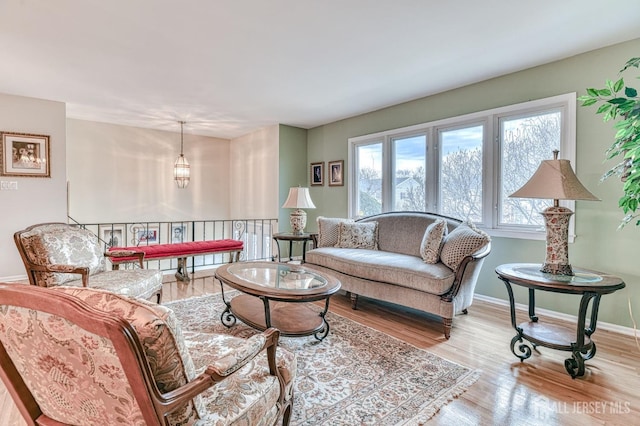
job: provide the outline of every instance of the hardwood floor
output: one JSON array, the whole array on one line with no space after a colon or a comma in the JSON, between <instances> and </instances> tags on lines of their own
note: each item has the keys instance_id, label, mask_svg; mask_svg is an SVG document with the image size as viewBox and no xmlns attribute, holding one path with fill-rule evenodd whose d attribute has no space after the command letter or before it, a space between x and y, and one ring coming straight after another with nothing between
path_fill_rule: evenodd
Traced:
<instances>
[{"instance_id":1,"label":"hardwood floor","mask_svg":"<svg viewBox=\"0 0 640 426\"><path fill-rule=\"evenodd\" d=\"M515 333L511 326L508 307L485 301L475 300L467 315L456 316L450 340L444 340L441 322L438 318L409 309L361 298L358 310L351 310L349 299L343 293L331 298L331 311L373 328L459 364L479 370L480 376L477 382L458 398L445 405L428 423L436 425L581 425L624 425L639 424L640 406L640 348L632 336L600 329L593 335L598 348L595 357L586 362L586 372L583 378L573 379L565 372L564 361L570 353L541 347L527 360L522 362L511 353L510 342ZM187 285L167 280L164 291L164 301L172 300L220 291L219 283L205 273L201 273ZM568 322L539 315L541 321L574 327ZM518 311L518 319L523 321L527 318L526 311Z\"/></svg>"},{"instance_id":2,"label":"hardwood floor","mask_svg":"<svg viewBox=\"0 0 640 426\"><path fill-rule=\"evenodd\" d=\"M342 293L331 298L331 311L378 330L449 360L480 371L479 380L459 397L445 405L428 424L461 426L466 425L626 425L639 424L640 408L640 348L633 337L600 329L593 336L597 346L597 355L588 362L585 377L573 380L565 371L564 362L569 353L540 347L526 362L521 362L510 352L510 342L515 333L511 326L508 307L476 299L468 314L456 316L450 340L445 340L442 333L442 325L439 319L420 312L361 298L358 310L352 310L348 298ZM212 278L212 271L196 272L190 283L176 282L173 276L165 276L163 300L167 301L220 292L220 284ZM0 425L25 424L7 416L10 402L0 390ZM565 322L540 315L540 321L571 325ZM523 310L518 316L523 322L527 315Z\"/></svg>"}]
</instances>

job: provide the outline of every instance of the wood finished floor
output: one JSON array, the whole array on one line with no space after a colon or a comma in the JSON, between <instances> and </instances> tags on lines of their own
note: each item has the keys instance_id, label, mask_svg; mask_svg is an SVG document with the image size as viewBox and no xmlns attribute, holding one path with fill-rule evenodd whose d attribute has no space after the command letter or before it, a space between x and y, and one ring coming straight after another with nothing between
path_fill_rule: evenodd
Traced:
<instances>
[{"instance_id":1,"label":"wood finished floor","mask_svg":"<svg viewBox=\"0 0 640 426\"><path fill-rule=\"evenodd\" d=\"M466 392L443 407L428 423L435 425L546 425L627 425L640 424L640 350L633 337L599 329L593 336L597 346L596 358L588 360L585 377L573 380L566 372L563 364L569 353L542 348L525 362L520 362L510 351L510 342L515 333L510 324L510 317L506 306L476 300L467 315L456 316L450 340L445 340L441 331L441 323L437 318L411 310L366 299L360 300L358 311L351 310L348 298L340 294L331 298L331 311L378 330L449 360L480 371L480 378ZM165 279L163 300L168 301L220 292L220 284L212 278L212 271L195 273L190 283L177 282L169 274ZM10 402L0 393L0 425L25 424L7 415ZM539 320L568 325L562 321L540 316ZM519 312L519 317L524 321L527 312Z\"/></svg>"},{"instance_id":2,"label":"wood finished floor","mask_svg":"<svg viewBox=\"0 0 640 426\"><path fill-rule=\"evenodd\" d=\"M454 362L481 371L478 381L459 397L445 405L428 424L441 425L577 425L627 425L640 424L640 350L633 337L599 328L593 336L597 346L596 357L586 362L586 373L583 378L573 379L565 372L564 362L570 353L540 347L528 360L521 362L511 353L510 342L514 335L507 306L476 300L466 315L456 316L450 340L445 340L441 331L441 322L437 318L412 310L367 299L361 299L358 310L352 310L348 299L343 293L331 298L330 311L371 327ZM205 272L198 275L189 284L177 283L168 276L164 291L164 301L181 299L220 291L220 284ZM556 324L574 326L560 320L540 316L540 320ZM518 319L523 322L527 317L525 311L518 311Z\"/></svg>"}]
</instances>

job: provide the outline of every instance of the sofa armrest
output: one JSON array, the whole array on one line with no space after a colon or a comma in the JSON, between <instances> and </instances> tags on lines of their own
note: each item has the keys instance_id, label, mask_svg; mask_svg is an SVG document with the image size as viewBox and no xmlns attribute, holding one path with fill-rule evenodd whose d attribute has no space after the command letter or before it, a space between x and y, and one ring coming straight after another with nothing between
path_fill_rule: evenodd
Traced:
<instances>
[{"instance_id":1,"label":"sofa armrest","mask_svg":"<svg viewBox=\"0 0 640 426\"><path fill-rule=\"evenodd\" d=\"M454 299L458 294L463 286L471 285L474 289L477 280L477 276L479 272L479 266L484 262L484 258L488 256L491 250L491 242L479 250L463 259L460 264L457 270L453 285L449 291L441 297L444 299L450 301Z\"/></svg>"}]
</instances>

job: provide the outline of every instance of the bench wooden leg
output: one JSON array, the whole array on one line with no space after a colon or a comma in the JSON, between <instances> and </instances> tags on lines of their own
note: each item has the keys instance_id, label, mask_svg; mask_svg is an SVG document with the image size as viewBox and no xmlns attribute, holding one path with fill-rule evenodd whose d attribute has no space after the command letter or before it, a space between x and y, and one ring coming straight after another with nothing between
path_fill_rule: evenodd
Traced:
<instances>
[{"instance_id":1,"label":"bench wooden leg","mask_svg":"<svg viewBox=\"0 0 640 426\"><path fill-rule=\"evenodd\" d=\"M190 281L190 277L189 277L187 264L186 259L188 258L182 257L177 258L178 264L177 270L175 274L175 276L178 280L185 281Z\"/></svg>"}]
</instances>

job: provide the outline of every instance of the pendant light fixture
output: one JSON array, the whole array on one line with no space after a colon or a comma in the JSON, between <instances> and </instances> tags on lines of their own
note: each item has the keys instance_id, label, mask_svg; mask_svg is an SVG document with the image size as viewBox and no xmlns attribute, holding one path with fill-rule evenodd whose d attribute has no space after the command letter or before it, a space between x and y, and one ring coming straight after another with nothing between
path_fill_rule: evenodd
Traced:
<instances>
[{"instance_id":1,"label":"pendant light fixture","mask_svg":"<svg viewBox=\"0 0 640 426\"><path fill-rule=\"evenodd\" d=\"M174 179L179 189L180 188L185 188L188 186L190 179L190 166L183 153L183 125L186 123L183 121L179 121L181 129L181 143L180 154L174 165Z\"/></svg>"}]
</instances>

